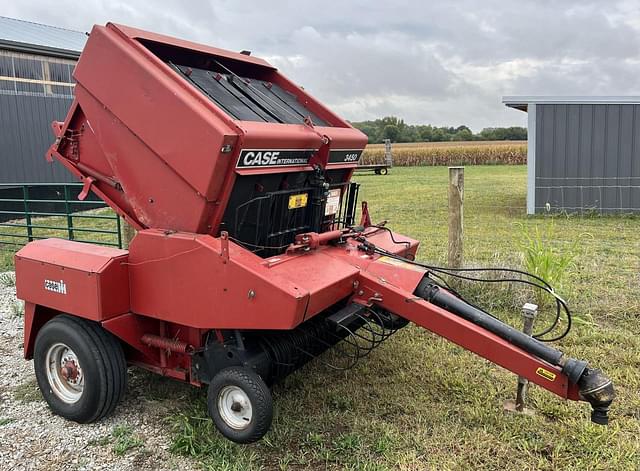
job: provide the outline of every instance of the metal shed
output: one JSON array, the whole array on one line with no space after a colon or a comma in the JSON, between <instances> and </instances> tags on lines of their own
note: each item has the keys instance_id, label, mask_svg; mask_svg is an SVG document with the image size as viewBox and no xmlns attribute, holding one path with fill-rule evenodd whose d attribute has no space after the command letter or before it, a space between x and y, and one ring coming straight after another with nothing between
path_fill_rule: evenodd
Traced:
<instances>
[{"instance_id":1,"label":"metal shed","mask_svg":"<svg viewBox=\"0 0 640 471\"><path fill-rule=\"evenodd\" d=\"M527 214L553 211L615 213L640 213L640 97L613 97L505 96L502 101L505 105L528 113L528 143Z\"/></svg>"},{"instance_id":2,"label":"metal shed","mask_svg":"<svg viewBox=\"0 0 640 471\"><path fill-rule=\"evenodd\" d=\"M20 183L24 182L47 183L72 181L70 175L59 165L48 164L43 156L53 139L50 124L53 120L63 120L73 98L73 81L71 73L86 40L85 33L58 28L4 17L0 17L0 183Z\"/></svg>"}]
</instances>

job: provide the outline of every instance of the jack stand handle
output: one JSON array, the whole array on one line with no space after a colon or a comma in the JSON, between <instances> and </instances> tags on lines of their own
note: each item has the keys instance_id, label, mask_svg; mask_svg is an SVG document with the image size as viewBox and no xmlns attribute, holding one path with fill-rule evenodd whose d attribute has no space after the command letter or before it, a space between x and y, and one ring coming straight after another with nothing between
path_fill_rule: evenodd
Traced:
<instances>
[{"instance_id":1,"label":"jack stand handle","mask_svg":"<svg viewBox=\"0 0 640 471\"><path fill-rule=\"evenodd\" d=\"M538 305L527 303L522 307L523 323L523 331L526 335L531 336L533 331L533 326L538 310ZM525 404L528 387L528 380L520 375L518 378L516 399L515 406L516 411L523 412L525 408Z\"/></svg>"}]
</instances>

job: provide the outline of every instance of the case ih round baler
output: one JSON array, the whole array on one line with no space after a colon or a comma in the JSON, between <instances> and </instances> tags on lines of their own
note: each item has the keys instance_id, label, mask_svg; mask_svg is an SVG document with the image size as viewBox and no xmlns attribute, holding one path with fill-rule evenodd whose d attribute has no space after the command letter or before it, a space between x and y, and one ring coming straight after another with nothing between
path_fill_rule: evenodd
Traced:
<instances>
[{"instance_id":1,"label":"case ih round baler","mask_svg":"<svg viewBox=\"0 0 640 471\"><path fill-rule=\"evenodd\" d=\"M16 254L17 295L25 301L25 358L33 358L40 390L54 412L77 422L93 422L112 412L126 388L126 365L134 365L198 386L208 385L208 409L219 430L232 441L246 443L259 439L271 426L272 408L269 386L331 347L339 350L337 369L351 366L410 320L564 398L590 402L593 422L605 423L614 392L611 382L600 371L504 324L447 288L431 269L414 261L418 242L379 225L372 225L364 202L361 222L355 221L359 185L350 180L368 138L260 59L118 25L94 26L75 71L75 99L64 122L52 124L57 139L48 152L84 183L81 198L93 191L138 230L127 251L53 238L32 242Z\"/></svg>"}]
</instances>

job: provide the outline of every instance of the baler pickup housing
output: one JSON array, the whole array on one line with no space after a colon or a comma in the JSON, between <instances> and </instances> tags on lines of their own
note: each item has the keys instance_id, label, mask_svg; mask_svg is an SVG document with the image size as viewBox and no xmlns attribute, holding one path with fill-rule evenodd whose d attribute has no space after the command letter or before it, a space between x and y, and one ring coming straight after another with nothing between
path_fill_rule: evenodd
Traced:
<instances>
[{"instance_id":1,"label":"baler pickup housing","mask_svg":"<svg viewBox=\"0 0 640 471\"><path fill-rule=\"evenodd\" d=\"M484 316L436 284L426 269L413 262L419 242L371 223L364 202L360 224L355 223L359 185L350 179L368 139L264 60L114 24L94 27L76 68L75 99L64 122L52 124L56 138L46 157L61 163L85 184L81 197L93 191L138 230L127 252L74 242L46 240L30 243L16 255L17 295L26 301L25 357L34 357L37 378L53 411L77 421L91 422L109 413L122 395L126 362L199 386L209 384L209 410L220 431L230 439L246 443L260 438L270 427L271 405L268 386L334 345L344 353L345 367L355 363L410 320L566 398L591 402L601 423L613 396L612 383L598 372L533 339L523 340L501 323L484 323ZM100 399L87 399L86 389L112 388L113 381L120 386ZM89 347L102 351L103 370L97 360L81 356ZM104 378L91 371L106 371Z\"/></svg>"}]
</instances>

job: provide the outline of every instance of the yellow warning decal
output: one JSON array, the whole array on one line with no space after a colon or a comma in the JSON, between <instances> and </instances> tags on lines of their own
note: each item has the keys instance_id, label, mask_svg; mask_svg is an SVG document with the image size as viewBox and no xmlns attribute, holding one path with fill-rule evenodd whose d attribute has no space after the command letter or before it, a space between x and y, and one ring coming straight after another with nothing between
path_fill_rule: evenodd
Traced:
<instances>
[{"instance_id":1,"label":"yellow warning decal","mask_svg":"<svg viewBox=\"0 0 640 471\"><path fill-rule=\"evenodd\" d=\"M556 374L541 367L540 367L536 370L536 374L550 381L554 381L556 378Z\"/></svg>"},{"instance_id":2,"label":"yellow warning decal","mask_svg":"<svg viewBox=\"0 0 640 471\"><path fill-rule=\"evenodd\" d=\"M426 272L426 270L418 266L393 258L386 256L380 256L376 261L391 265L396 266L410 270L420 272Z\"/></svg>"},{"instance_id":3,"label":"yellow warning decal","mask_svg":"<svg viewBox=\"0 0 640 471\"><path fill-rule=\"evenodd\" d=\"M288 209L295 209L305 207L307 206L308 196L307 192L302 194L296 194L289 196L288 205Z\"/></svg>"}]
</instances>

